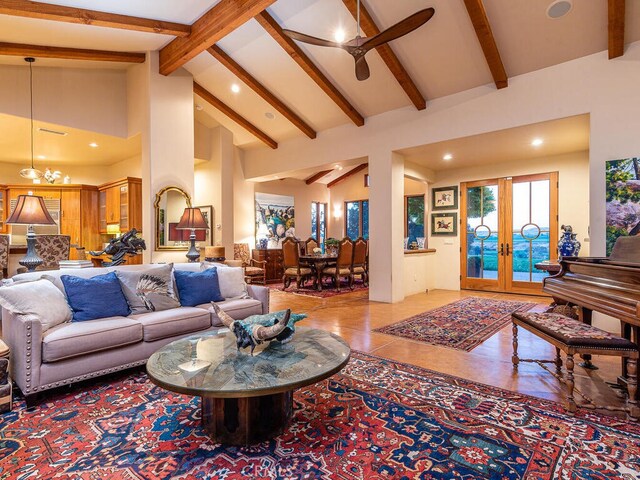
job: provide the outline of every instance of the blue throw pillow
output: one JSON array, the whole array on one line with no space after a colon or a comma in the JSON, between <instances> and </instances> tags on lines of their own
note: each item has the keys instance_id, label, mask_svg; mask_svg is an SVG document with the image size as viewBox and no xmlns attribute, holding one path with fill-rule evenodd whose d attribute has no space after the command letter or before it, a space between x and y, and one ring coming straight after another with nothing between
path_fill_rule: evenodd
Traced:
<instances>
[{"instance_id":1,"label":"blue throw pillow","mask_svg":"<svg viewBox=\"0 0 640 480\"><path fill-rule=\"evenodd\" d=\"M206 303L224 301L224 297L221 296L217 268L213 267L200 272L195 272L179 270L174 270L174 275L179 296L181 306L195 306Z\"/></svg>"},{"instance_id":2,"label":"blue throw pillow","mask_svg":"<svg viewBox=\"0 0 640 480\"><path fill-rule=\"evenodd\" d=\"M66 293L68 302L73 312L72 322L77 322L115 316L127 316L131 313L115 271L107 274L95 276L91 278L83 278L64 274L60 277Z\"/></svg>"}]
</instances>

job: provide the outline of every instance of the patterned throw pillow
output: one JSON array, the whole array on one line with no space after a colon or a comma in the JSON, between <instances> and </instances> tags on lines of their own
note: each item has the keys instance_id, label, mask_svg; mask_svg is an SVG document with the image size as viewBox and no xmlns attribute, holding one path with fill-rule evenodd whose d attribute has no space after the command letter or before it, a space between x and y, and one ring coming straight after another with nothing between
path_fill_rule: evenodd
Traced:
<instances>
[{"instance_id":1,"label":"patterned throw pillow","mask_svg":"<svg viewBox=\"0 0 640 480\"><path fill-rule=\"evenodd\" d=\"M173 264L167 264L151 267L144 270L116 270L116 274L121 284L124 293L132 313L137 314L146 313L152 311L160 311L179 307L180 303L174 295L172 281L172 274Z\"/></svg>"}]
</instances>

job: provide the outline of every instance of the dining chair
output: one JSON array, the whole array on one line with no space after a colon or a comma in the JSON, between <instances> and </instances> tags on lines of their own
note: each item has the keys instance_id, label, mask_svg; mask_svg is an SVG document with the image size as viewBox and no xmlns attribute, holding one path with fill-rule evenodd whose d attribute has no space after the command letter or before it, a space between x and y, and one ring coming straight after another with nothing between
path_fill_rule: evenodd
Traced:
<instances>
[{"instance_id":1,"label":"dining chair","mask_svg":"<svg viewBox=\"0 0 640 480\"><path fill-rule=\"evenodd\" d=\"M9 255L10 237L7 235L0 235L0 279L6 278L8 274L8 261Z\"/></svg>"},{"instance_id":2,"label":"dining chair","mask_svg":"<svg viewBox=\"0 0 640 480\"><path fill-rule=\"evenodd\" d=\"M338 255L335 266L330 266L323 269L320 281L325 277L330 277L336 287L337 291L340 291L340 279L343 277L347 278L350 288L353 289L353 273L352 269L354 252L354 243L350 238L346 237L338 243Z\"/></svg>"},{"instance_id":3,"label":"dining chair","mask_svg":"<svg viewBox=\"0 0 640 480\"><path fill-rule=\"evenodd\" d=\"M234 260L239 260L244 270L245 282L251 284L259 284L266 285L266 261L261 261L253 259L250 254L249 243L234 243Z\"/></svg>"},{"instance_id":4,"label":"dining chair","mask_svg":"<svg viewBox=\"0 0 640 480\"><path fill-rule=\"evenodd\" d=\"M300 254L298 241L291 237L287 237L282 241L283 265L284 269L283 280L284 285L283 290L287 289L290 285L292 278L295 278L297 287L301 288L306 280L313 278L314 280L314 286L316 285L317 277L309 266L300 263Z\"/></svg>"},{"instance_id":5,"label":"dining chair","mask_svg":"<svg viewBox=\"0 0 640 480\"><path fill-rule=\"evenodd\" d=\"M313 237L309 237L305 242L305 249L308 255L309 254L313 254L313 250L319 246L318 241Z\"/></svg>"},{"instance_id":6,"label":"dining chair","mask_svg":"<svg viewBox=\"0 0 640 480\"><path fill-rule=\"evenodd\" d=\"M368 241L362 237L358 237L354 243L354 248L352 272L353 276L360 276L365 286L368 286L368 268L367 261Z\"/></svg>"}]
</instances>

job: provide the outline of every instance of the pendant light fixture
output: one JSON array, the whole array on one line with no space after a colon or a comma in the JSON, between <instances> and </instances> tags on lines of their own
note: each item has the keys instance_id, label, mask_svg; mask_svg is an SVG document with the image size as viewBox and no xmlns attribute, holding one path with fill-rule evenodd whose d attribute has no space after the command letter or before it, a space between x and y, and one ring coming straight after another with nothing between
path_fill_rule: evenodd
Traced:
<instances>
[{"instance_id":1,"label":"pendant light fixture","mask_svg":"<svg viewBox=\"0 0 640 480\"><path fill-rule=\"evenodd\" d=\"M21 177L33 180L41 178L44 175L41 171L34 168L34 138L33 115L33 84L32 65L35 60L33 57L28 57L23 60L29 63L30 87L30 127L31 149L31 167L23 169L19 172Z\"/></svg>"}]
</instances>

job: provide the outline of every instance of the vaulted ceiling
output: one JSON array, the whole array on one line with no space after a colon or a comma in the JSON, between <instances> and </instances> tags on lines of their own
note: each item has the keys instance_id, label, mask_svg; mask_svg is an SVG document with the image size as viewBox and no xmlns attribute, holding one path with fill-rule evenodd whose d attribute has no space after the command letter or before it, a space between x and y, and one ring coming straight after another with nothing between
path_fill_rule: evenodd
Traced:
<instances>
[{"instance_id":1,"label":"vaulted ceiling","mask_svg":"<svg viewBox=\"0 0 640 480\"><path fill-rule=\"evenodd\" d=\"M420 9L434 6L436 13L426 25L390 44L391 50L368 53L371 77L362 83L355 79L352 57L342 50L299 44L288 45L278 34L278 28L288 28L331 40L337 28L345 29L347 40L355 35L355 21L352 12L356 0L157 0L151 1L137 0L58 0L38 3L21 0L0 0L0 63L22 64L21 55L68 57L64 59L48 58L38 64L96 68L125 68L140 57L114 58L115 62L80 61L67 58L96 58L85 52L76 53L29 47L38 46L136 53L161 49L161 67L166 73L182 65L192 74L199 87L193 101L202 109L196 110L196 119L207 126L222 124L233 131L235 143L244 148L272 147L294 136L306 136L311 143L316 133L350 122L355 128L369 117L397 108L423 108L420 99L432 99L486 84L504 88L512 77L610 48L610 57L621 55L623 45L640 39L640 2L623 0L573 0L573 9L564 17L552 20L545 13L552 0L363 0L363 28L366 35L374 22L381 31ZM104 12L108 15L89 14L58 7L71 7ZM241 88L236 94L230 90L233 83Z\"/></svg>"}]
</instances>

